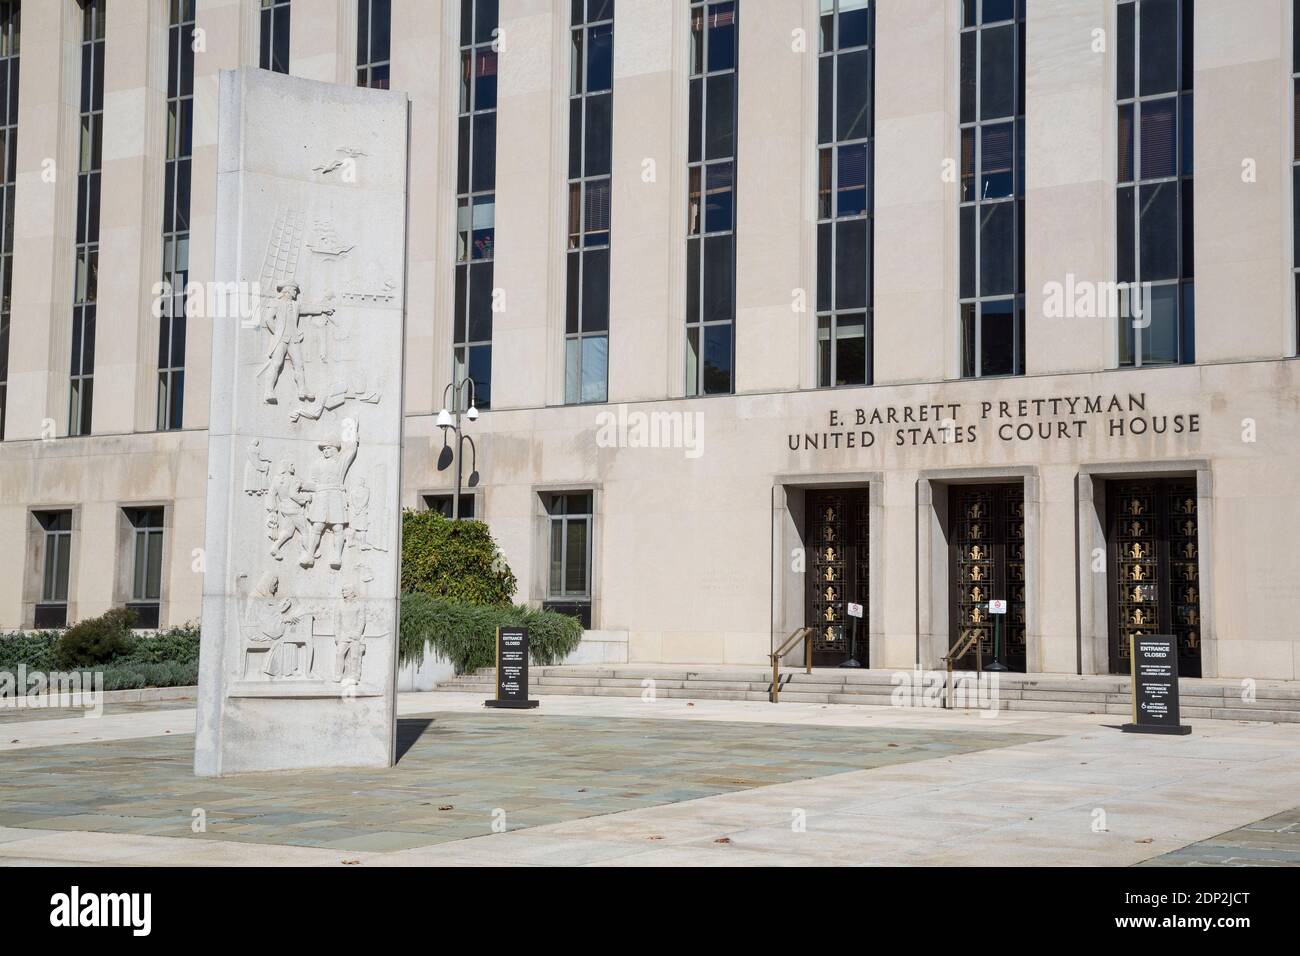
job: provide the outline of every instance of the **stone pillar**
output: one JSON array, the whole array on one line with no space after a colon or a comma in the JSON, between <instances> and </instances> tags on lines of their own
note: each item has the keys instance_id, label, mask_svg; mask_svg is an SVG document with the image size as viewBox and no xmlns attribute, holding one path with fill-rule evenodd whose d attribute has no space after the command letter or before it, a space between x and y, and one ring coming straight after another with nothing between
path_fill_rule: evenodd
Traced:
<instances>
[{"instance_id":1,"label":"stone pillar","mask_svg":"<svg viewBox=\"0 0 1300 956\"><path fill-rule=\"evenodd\" d=\"M69 3L28 4L23 13L16 180L8 407L5 440L48 438L67 433L69 355L74 279L74 229L77 194L80 58L79 42L81 26L78 7Z\"/></svg>"},{"instance_id":2,"label":"stone pillar","mask_svg":"<svg viewBox=\"0 0 1300 956\"><path fill-rule=\"evenodd\" d=\"M737 392L759 392L817 386L813 350L816 341L815 232L817 89L817 9L798 0L772 0L760 10L745 9L739 19L738 127L742 135L737 171L737 266L735 387ZM796 302L796 289L804 293Z\"/></svg>"},{"instance_id":3,"label":"stone pillar","mask_svg":"<svg viewBox=\"0 0 1300 956\"><path fill-rule=\"evenodd\" d=\"M247 68L221 74L215 277L218 283L240 283L239 314L213 321L206 559L195 768L198 775L328 766L389 766L394 758L396 649L408 106L405 94L332 85Z\"/></svg>"},{"instance_id":4,"label":"stone pillar","mask_svg":"<svg viewBox=\"0 0 1300 956\"><path fill-rule=\"evenodd\" d=\"M1045 305L1050 289L1072 290L1076 283L1105 283L1115 280L1116 135L1117 119L1114 82L1116 53L1115 4L1102 0L1059 0L1051 4L1028 4L1026 27L1026 133L1025 269L1026 287L1026 370L1031 374L1051 374L1104 369L1116 366L1117 321L1109 317L1056 317L1046 314Z\"/></svg>"}]
</instances>

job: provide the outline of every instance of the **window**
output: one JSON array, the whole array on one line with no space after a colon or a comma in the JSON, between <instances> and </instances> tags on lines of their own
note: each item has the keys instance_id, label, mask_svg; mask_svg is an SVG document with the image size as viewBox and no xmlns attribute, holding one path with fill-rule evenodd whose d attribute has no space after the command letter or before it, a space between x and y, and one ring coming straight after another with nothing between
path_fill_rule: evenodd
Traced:
<instances>
[{"instance_id":1,"label":"window","mask_svg":"<svg viewBox=\"0 0 1300 956\"><path fill-rule=\"evenodd\" d=\"M131 528L130 546L131 564L130 599L127 606L136 613L136 627L153 629L159 626L163 561L163 508L126 508L126 516Z\"/></svg>"},{"instance_id":2,"label":"window","mask_svg":"<svg viewBox=\"0 0 1300 956\"><path fill-rule=\"evenodd\" d=\"M388 90L390 77L391 0L359 0L358 13L357 63L357 86Z\"/></svg>"},{"instance_id":3,"label":"window","mask_svg":"<svg viewBox=\"0 0 1300 956\"><path fill-rule=\"evenodd\" d=\"M168 76L165 177L162 234L163 256L161 272L163 293L160 304L158 358L157 426L159 430L180 429L183 421L186 333L187 324L186 293L188 270L194 61L195 0L171 0L168 39Z\"/></svg>"},{"instance_id":4,"label":"window","mask_svg":"<svg viewBox=\"0 0 1300 956\"><path fill-rule=\"evenodd\" d=\"M260 48L259 67L263 69L287 74L289 70L290 32L290 0L260 0Z\"/></svg>"},{"instance_id":5,"label":"window","mask_svg":"<svg viewBox=\"0 0 1300 956\"><path fill-rule=\"evenodd\" d=\"M427 494L422 497L427 510L434 511L449 519L453 518L453 510L454 494ZM459 517L463 520L475 518L475 496L471 494L461 494L459 505Z\"/></svg>"},{"instance_id":6,"label":"window","mask_svg":"<svg viewBox=\"0 0 1300 956\"><path fill-rule=\"evenodd\" d=\"M67 626L67 609L71 560L72 512L64 510L34 513L41 535L41 585L35 610L34 626L38 628L61 628Z\"/></svg>"},{"instance_id":7,"label":"window","mask_svg":"<svg viewBox=\"0 0 1300 956\"><path fill-rule=\"evenodd\" d=\"M609 271L612 128L612 82L614 0L572 0L570 43L571 71L569 107L568 225L566 257L566 314L565 403L605 402L607 398L609 309Z\"/></svg>"},{"instance_id":8,"label":"window","mask_svg":"<svg viewBox=\"0 0 1300 956\"><path fill-rule=\"evenodd\" d=\"M579 617L585 627L591 627L592 589L591 585L593 529L593 494L589 492L562 492L545 496L548 528L548 558L545 608Z\"/></svg>"},{"instance_id":9,"label":"window","mask_svg":"<svg viewBox=\"0 0 1300 956\"><path fill-rule=\"evenodd\" d=\"M690 9L691 23L689 92L686 347L685 392L690 396L733 392L734 387L735 263L735 209L737 93L737 28L738 0L712 3L692 2Z\"/></svg>"},{"instance_id":10,"label":"window","mask_svg":"<svg viewBox=\"0 0 1300 956\"><path fill-rule=\"evenodd\" d=\"M18 113L20 25L20 3L16 0L0 1L0 442L4 439L6 418L11 304L15 195L15 167Z\"/></svg>"},{"instance_id":11,"label":"window","mask_svg":"<svg viewBox=\"0 0 1300 956\"><path fill-rule=\"evenodd\" d=\"M871 384L873 362L873 219L874 197L874 6L867 0L820 0L818 121L817 284L816 294L818 385L823 387Z\"/></svg>"},{"instance_id":12,"label":"window","mask_svg":"<svg viewBox=\"0 0 1300 956\"><path fill-rule=\"evenodd\" d=\"M454 339L454 383L473 378L479 409L491 408L491 366L494 262L497 70L496 36L498 23L497 0L461 0L457 191L457 257L455 276L453 331Z\"/></svg>"},{"instance_id":13,"label":"window","mask_svg":"<svg viewBox=\"0 0 1300 956\"><path fill-rule=\"evenodd\" d=\"M106 0L82 0L79 166L75 236L75 266L68 422L70 435L88 435L92 427L93 387L95 344L103 108Z\"/></svg>"},{"instance_id":14,"label":"window","mask_svg":"<svg viewBox=\"0 0 1300 956\"><path fill-rule=\"evenodd\" d=\"M1024 204L1024 88L1025 0L963 0L960 39L960 79L959 298L962 377L1025 374Z\"/></svg>"},{"instance_id":15,"label":"window","mask_svg":"<svg viewBox=\"0 0 1300 956\"><path fill-rule=\"evenodd\" d=\"M1186 364L1195 362L1193 259L1192 100L1193 0L1119 0L1117 93L1118 139L1117 175L1118 281L1135 290L1119 320L1119 366Z\"/></svg>"}]
</instances>

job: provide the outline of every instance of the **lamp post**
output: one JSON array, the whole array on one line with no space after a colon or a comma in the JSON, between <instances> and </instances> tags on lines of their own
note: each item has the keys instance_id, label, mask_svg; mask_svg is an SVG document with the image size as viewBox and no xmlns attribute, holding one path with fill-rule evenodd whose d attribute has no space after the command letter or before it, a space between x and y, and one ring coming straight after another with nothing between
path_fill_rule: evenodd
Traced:
<instances>
[{"instance_id":1,"label":"lamp post","mask_svg":"<svg viewBox=\"0 0 1300 956\"><path fill-rule=\"evenodd\" d=\"M469 406L463 417L470 422L476 421L478 417L474 379L468 377L458 382L449 383L445 388L443 406L437 417L437 425L442 429L444 437L444 454L450 451L447 443L448 431L454 432L456 439L454 455L456 468L455 487L452 505L452 520L459 520L462 479L462 454L464 442L468 441L473 451L474 466L471 471L470 486L474 487L477 483L476 457L477 451L472 438L462 433L462 407ZM449 392L452 398L451 406L454 411L449 410L447 402ZM447 466L440 463L440 468Z\"/></svg>"}]
</instances>

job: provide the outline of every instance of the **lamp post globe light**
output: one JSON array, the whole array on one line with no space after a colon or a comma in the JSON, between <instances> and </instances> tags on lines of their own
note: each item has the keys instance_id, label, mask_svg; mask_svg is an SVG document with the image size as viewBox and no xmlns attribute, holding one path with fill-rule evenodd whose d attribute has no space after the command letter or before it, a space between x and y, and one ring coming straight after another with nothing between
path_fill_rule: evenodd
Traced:
<instances>
[{"instance_id":1,"label":"lamp post globe light","mask_svg":"<svg viewBox=\"0 0 1300 956\"><path fill-rule=\"evenodd\" d=\"M462 454L464 443L468 442L472 452L472 465L469 483L471 489L477 485L478 475L476 467L477 450L472 438L462 433L462 409L468 407L463 416L469 423L478 420L474 379L466 377L458 382L449 383L444 389L443 406L437 415L436 424L443 431L444 446L438 460L439 470L446 469L454 457L456 469L452 508L452 520L459 520L462 483ZM449 433L455 433L455 446L454 453L449 443ZM449 394L451 398L450 409L447 404Z\"/></svg>"}]
</instances>

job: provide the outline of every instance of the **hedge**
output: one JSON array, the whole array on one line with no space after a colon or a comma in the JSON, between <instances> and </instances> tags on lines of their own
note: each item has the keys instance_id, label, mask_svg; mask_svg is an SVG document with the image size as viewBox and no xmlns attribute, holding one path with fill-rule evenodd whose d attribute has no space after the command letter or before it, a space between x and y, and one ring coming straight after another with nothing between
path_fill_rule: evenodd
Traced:
<instances>
[{"instance_id":1,"label":"hedge","mask_svg":"<svg viewBox=\"0 0 1300 956\"><path fill-rule=\"evenodd\" d=\"M495 666L496 628L504 626L523 626L529 629L530 660L538 664L557 664L579 646L584 631L578 618L549 611L536 610L523 605L474 605L441 599L424 593L404 593L401 599L399 635L399 659L402 664L421 662L427 649L434 651L452 664L457 675Z\"/></svg>"},{"instance_id":2,"label":"hedge","mask_svg":"<svg viewBox=\"0 0 1300 956\"><path fill-rule=\"evenodd\" d=\"M125 616L110 614L88 619L65 631L0 632L0 671L16 672L21 664L29 671L103 673L105 690L134 689L145 687L189 686L197 683L200 638L198 628L193 626L176 627L150 635L138 635L122 628Z\"/></svg>"},{"instance_id":3,"label":"hedge","mask_svg":"<svg viewBox=\"0 0 1300 956\"><path fill-rule=\"evenodd\" d=\"M451 521L435 511L405 510L402 519L401 592L417 592L474 605L509 605L516 591L517 580L502 556L487 525L480 521L469 520Z\"/></svg>"}]
</instances>

